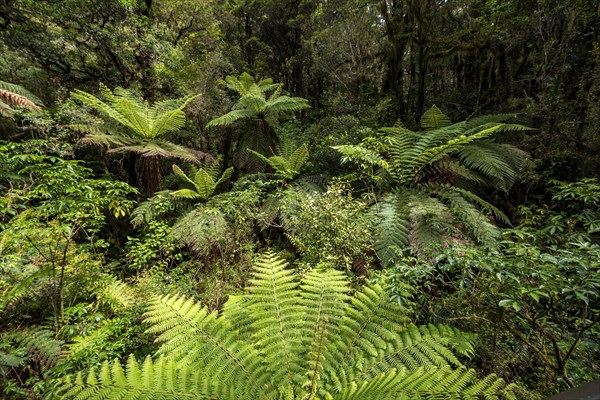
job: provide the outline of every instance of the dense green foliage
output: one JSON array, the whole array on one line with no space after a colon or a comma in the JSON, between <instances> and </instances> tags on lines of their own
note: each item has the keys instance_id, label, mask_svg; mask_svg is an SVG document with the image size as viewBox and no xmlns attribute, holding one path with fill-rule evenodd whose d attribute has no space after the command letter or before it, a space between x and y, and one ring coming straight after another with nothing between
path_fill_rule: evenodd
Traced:
<instances>
[{"instance_id":1,"label":"dense green foliage","mask_svg":"<svg viewBox=\"0 0 600 400\"><path fill-rule=\"evenodd\" d=\"M85 379L81 373L75 378L71 378L61 391L63 398L93 399L111 399L123 396L140 399L217 398L222 399L316 399L404 399L429 398L438 394L463 398L482 396L489 398L514 398L509 389L493 375L479 381L472 370L466 370L453 353L470 354L472 347L468 336L453 328L433 325L417 327L408 323L405 309L389 300L384 290L379 285L369 285L352 297L347 294L349 288L343 274L334 270L312 270L299 283L284 262L271 253L256 261L247 294L229 298L219 316L184 296L162 296L151 299L145 320L152 325L147 331L158 334L160 359L154 361L148 357L142 365L130 356L125 369L118 361L103 364L98 374L92 370Z\"/></svg>"},{"instance_id":2,"label":"dense green foliage","mask_svg":"<svg viewBox=\"0 0 600 400\"><path fill-rule=\"evenodd\" d=\"M511 388L501 396L538 399L600 377L600 151L600 19L597 2L589 0L298 0L0 0L0 398L16 399L119 397L122 390L133 398L169 397L246 398L431 398L497 396L506 381Z\"/></svg>"}]
</instances>

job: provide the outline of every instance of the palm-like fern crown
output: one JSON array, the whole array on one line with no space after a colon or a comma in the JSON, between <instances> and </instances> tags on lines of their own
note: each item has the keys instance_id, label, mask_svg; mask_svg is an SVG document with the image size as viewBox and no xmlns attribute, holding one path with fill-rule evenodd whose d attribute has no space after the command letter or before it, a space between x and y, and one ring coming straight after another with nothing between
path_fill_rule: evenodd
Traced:
<instances>
[{"instance_id":1,"label":"palm-like fern crown","mask_svg":"<svg viewBox=\"0 0 600 400\"><path fill-rule=\"evenodd\" d=\"M179 99L165 100L151 104L133 94L128 90L121 88L116 88L113 92L101 83L100 92L105 101L93 95L80 90L75 90L71 96L97 111L106 117L119 123L128 129L128 134L146 139L153 139L168 132L180 129L185 125L185 116L183 108L200 95L187 96Z\"/></svg>"},{"instance_id":2,"label":"palm-like fern crown","mask_svg":"<svg viewBox=\"0 0 600 400\"><path fill-rule=\"evenodd\" d=\"M185 188L172 192L171 195L175 197L194 199L205 200L209 198L214 192L218 185L228 180L231 176L233 172L233 167L230 167L221 174L220 163L216 160L211 162L204 162L201 167L195 170L193 178L189 176L176 165L173 165L173 171L186 182L192 185L194 189L189 189Z\"/></svg>"},{"instance_id":3,"label":"palm-like fern crown","mask_svg":"<svg viewBox=\"0 0 600 400\"><path fill-rule=\"evenodd\" d=\"M312 270L299 282L284 261L268 253L256 263L250 289L246 295L230 297L221 314L211 313L194 301L180 296L165 296L152 299L145 320L153 325L148 331L157 334L162 345L157 359L147 358L141 365L131 356L124 368L118 361L104 364L99 372L93 371L69 380L60 393L61 398L92 399L308 399L356 399L483 398L514 398L502 381L493 376L478 380L474 371L465 369L454 354L469 354L472 350L470 337L453 328L442 326L417 327L408 323L403 307L389 301L389 297L379 285L372 285L350 297L348 282L342 272L331 270Z\"/></svg>"},{"instance_id":4,"label":"palm-like fern crown","mask_svg":"<svg viewBox=\"0 0 600 400\"><path fill-rule=\"evenodd\" d=\"M21 86L0 80L0 115L9 116L12 114L12 106L22 107L34 111L41 111L40 105L42 104L41 100Z\"/></svg>"},{"instance_id":5,"label":"palm-like fern crown","mask_svg":"<svg viewBox=\"0 0 600 400\"><path fill-rule=\"evenodd\" d=\"M382 137L377 141L378 149L368 145L335 147L343 154L343 161L356 161L379 168L379 174L392 185L392 193L385 196L378 213L381 218L377 247L380 258L387 264L394 262L394 247L407 247L411 242L422 248L453 235L467 236L478 241L487 241L499 236L498 228L489 220L488 214L508 224L509 220L501 211L475 194L478 188L485 187L507 192L520 175L527 157L526 153L510 145L497 143L490 139L493 134L510 131L520 131L530 129L521 125L502 123L509 115L495 115L483 116L454 124L435 105L421 117L422 132L414 132L399 124L393 127L381 129Z\"/></svg>"},{"instance_id":6,"label":"palm-like fern crown","mask_svg":"<svg viewBox=\"0 0 600 400\"><path fill-rule=\"evenodd\" d=\"M281 95L282 88L282 84L274 84L271 79L264 79L257 82L250 74L244 73L238 78L229 76L224 81L225 86L235 91L241 96L235 104L232 111L209 122L206 127L225 126L230 125L239 120L246 119L255 119L266 122L270 125L276 124L278 114L282 113L298 111L309 107L307 100L299 97L292 97Z\"/></svg>"},{"instance_id":7,"label":"palm-like fern crown","mask_svg":"<svg viewBox=\"0 0 600 400\"><path fill-rule=\"evenodd\" d=\"M185 124L185 116L183 109L200 95L187 96L179 99L165 100L151 104L133 94L129 90L118 88L113 92L101 83L100 90L102 99L80 90L76 90L70 95L100 113L105 120L105 124L101 125L79 124L69 125L70 128L86 135L81 142L105 146L109 147L111 152L133 152L146 157L173 157L192 162L198 163L198 156L190 150L162 138L166 133L183 128Z\"/></svg>"},{"instance_id":8,"label":"palm-like fern crown","mask_svg":"<svg viewBox=\"0 0 600 400\"><path fill-rule=\"evenodd\" d=\"M290 140L284 141L277 147L277 154L267 157L251 149L246 149L248 151L256 156L275 170L275 174L284 179L292 179L299 174L301 169L308 159L309 153L307 144L297 146Z\"/></svg>"}]
</instances>

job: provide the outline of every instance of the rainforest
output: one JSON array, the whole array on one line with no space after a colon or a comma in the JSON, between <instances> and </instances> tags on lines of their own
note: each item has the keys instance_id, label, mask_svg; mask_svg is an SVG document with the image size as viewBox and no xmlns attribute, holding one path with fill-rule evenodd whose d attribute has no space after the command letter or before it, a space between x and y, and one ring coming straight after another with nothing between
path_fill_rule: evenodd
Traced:
<instances>
[{"instance_id":1,"label":"rainforest","mask_svg":"<svg viewBox=\"0 0 600 400\"><path fill-rule=\"evenodd\" d=\"M600 389L600 2L587 0L0 0L0 399L139 399L274 400L543 399L580 386Z\"/></svg>"}]
</instances>

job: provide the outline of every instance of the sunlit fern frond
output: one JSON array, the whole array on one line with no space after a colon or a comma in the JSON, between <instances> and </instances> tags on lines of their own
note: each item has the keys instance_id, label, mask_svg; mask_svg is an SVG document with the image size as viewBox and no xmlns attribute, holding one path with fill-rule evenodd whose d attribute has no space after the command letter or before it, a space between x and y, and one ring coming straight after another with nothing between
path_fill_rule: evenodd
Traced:
<instances>
[{"instance_id":1,"label":"sunlit fern frond","mask_svg":"<svg viewBox=\"0 0 600 400\"><path fill-rule=\"evenodd\" d=\"M170 142L158 139L152 139L148 140L128 141L132 144L125 144L111 148L108 152L115 153L123 153L132 152L138 154L143 157L154 157L175 158L197 164L200 163L198 155L199 152L180 146ZM112 143L116 145L115 138L111 138ZM89 141L95 138L93 137L83 139Z\"/></svg>"},{"instance_id":2,"label":"sunlit fern frond","mask_svg":"<svg viewBox=\"0 0 600 400\"><path fill-rule=\"evenodd\" d=\"M96 292L97 300L98 304L107 304L112 310L117 311L129 308L135 304L136 297L134 292L130 286L124 282L108 274L104 274L103 277L104 282L102 282Z\"/></svg>"},{"instance_id":3,"label":"sunlit fern frond","mask_svg":"<svg viewBox=\"0 0 600 400\"><path fill-rule=\"evenodd\" d=\"M272 253L267 253L257 261L247 294L232 297L225 305L223 314L210 313L195 301L181 296L163 296L152 299L145 320L152 325L148 332L158 334L161 357L154 362L148 357L142 366L131 356L124 368L118 361L103 364L101 370L78 375L64 383L59 394L66 399L118 399L122 398L157 399L185 398L246 400L255 399L353 399L357 400L439 398L497 398L508 395L504 382L491 375L479 380L474 372L463 367L455 354L469 355L472 351L472 337L454 328L432 325L417 327L408 322L406 309L389 299L389 294L378 284L370 284L351 297L347 280L340 271L312 270L300 281L286 263Z\"/></svg>"},{"instance_id":4,"label":"sunlit fern frond","mask_svg":"<svg viewBox=\"0 0 600 400\"><path fill-rule=\"evenodd\" d=\"M208 399L210 396L198 397L198 386L202 376L202 371L197 370L192 372L184 368L178 368L173 360L162 358L154 361L148 356L141 365L137 362L134 356L130 356L124 368L117 359L111 363L105 362L97 373L93 368L86 376L82 373L68 379L67 384L68 389L63 394L64 398L71 398L97 400L115 399L127 396L132 399L157 400L179 400L183 398L189 398Z\"/></svg>"},{"instance_id":5,"label":"sunlit fern frond","mask_svg":"<svg viewBox=\"0 0 600 400\"><path fill-rule=\"evenodd\" d=\"M210 121L206 126L208 128L219 126L228 126L239 120L247 119L248 118L252 118L256 113L252 110L237 109L239 110L233 110L225 114Z\"/></svg>"},{"instance_id":6,"label":"sunlit fern frond","mask_svg":"<svg viewBox=\"0 0 600 400\"><path fill-rule=\"evenodd\" d=\"M151 105L128 90L117 87L113 92L104 85L100 85L100 92L105 101L89 93L79 90L72 91L72 97L99 112L102 116L118 122L132 131L138 138L153 139L168 132L180 129L185 125L185 115L182 110L192 101L199 97L199 95L183 97L179 99L162 101Z\"/></svg>"},{"instance_id":7,"label":"sunlit fern frond","mask_svg":"<svg viewBox=\"0 0 600 400\"><path fill-rule=\"evenodd\" d=\"M287 141L278 146L277 147L277 154L267 157L251 149L246 150L267 164L276 171L274 173L284 179L292 179L299 174L301 169L308 159L309 154L307 145L296 146L293 142Z\"/></svg>"},{"instance_id":8,"label":"sunlit fern frond","mask_svg":"<svg viewBox=\"0 0 600 400\"><path fill-rule=\"evenodd\" d=\"M228 181L233 173L233 167L227 168L219 178L220 170L220 163L217 160L203 163L202 166L192 170L193 177L188 176L181 168L176 165L172 167L175 174L192 186L192 189L186 188L171 192L171 196L190 199L198 199L203 201L209 198L220 184Z\"/></svg>"},{"instance_id":9,"label":"sunlit fern frond","mask_svg":"<svg viewBox=\"0 0 600 400\"><path fill-rule=\"evenodd\" d=\"M217 317L216 313L211 313L191 299L178 296L163 296L152 301L146 314L147 322L152 323L151 333L160 333L156 341L161 342L160 353L175 361L177 367L187 371L204 371L201 385L196 387L197 395L212 396L219 398L269 398L265 392L274 390L268 385L269 375L262 363L260 355L252 344L239 340L233 331L229 321Z\"/></svg>"}]
</instances>

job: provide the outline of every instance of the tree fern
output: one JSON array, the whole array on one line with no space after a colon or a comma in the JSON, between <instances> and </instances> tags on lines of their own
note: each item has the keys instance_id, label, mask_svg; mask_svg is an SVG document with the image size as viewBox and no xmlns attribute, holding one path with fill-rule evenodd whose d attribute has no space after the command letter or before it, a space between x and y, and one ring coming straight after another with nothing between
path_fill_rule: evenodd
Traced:
<instances>
[{"instance_id":1,"label":"tree fern","mask_svg":"<svg viewBox=\"0 0 600 400\"><path fill-rule=\"evenodd\" d=\"M342 155L342 162L353 161L364 167L370 168L375 167L382 171L378 175L388 177L393 192L384 196L377 208L380 221L376 246L378 256L386 266L393 263L399 250L412 244L421 249L431 244L442 242L456 235L480 242L485 242L499 236L492 217L506 224L511 223L501 211L481 198L477 193L482 188L507 192L521 174L528 155L512 146L493 142L493 136L506 131L523 131L529 129L521 125L502 123L512 115L497 115L479 117L453 124L437 107L433 106L421 119L422 132L412 132L400 124L393 127L381 129L382 137L376 138L379 146L372 146L373 138L360 145L335 147Z\"/></svg>"},{"instance_id":2,"label":"tree fern","mask_svg":"<svg viewBox=\"0 0 600 400\"><path fill-rule=\"evenodd\" d=\"M233 172L233 167L228 167L221 175L218 161L206 162L194 171L194 176L190 177L184 172L177 165L173 165L173 172L188 183L192 185L194 189L182 189L172 192L171 195L175 197L179 197L191 199L206 200L213 194L218 185L228 180L231 176Z\"/></svg>"},{"instance_id":3,"label":"tree fern","mask_svg":"<svg viewBox=\"0 0 600 400\"><path fill-rule=\"evenodd\" d=\"M267 157L251 149L246 149L251 153L273 168L278 176L284 179L292 179L299 174L301 169L307 161L309 154L307 145L296 146L290 141L284 141L281 145L277 147L277 154Z\"/></svg>"},{"instance_id":4,"label":"tree fern","mask_svg":"<svg viewBox=\"0 0 600 400\"><path fill-rule=\"evenodd\" d=\"M224 82L227 87L237 92L239 96L231 111L210 121L206 126L210 128L225 126L230 126L238 121L249 120L253 121L253 129L244 129L237 138L235 146L234 160L237 166L257 170L257 164L253 164L246 150L248 148L263 155L278 145L278 137L273 127L277 125L280 115L294 112L309 108L308 101L304 98L281 95L282 85L273 83L271 79L264 79L257 82L250 74L244 73L239 78L228 76Z\"/></svg>"},{"instance_id":5,"label":"tree fern","mask_svg":"<svg viewBox=\"0 0 600 400\"><path fill-rule=\"evenodd\" d=\"M270 253L257 261L247 294L229 298L220 315L183 296L164 296L154 298L149 305L146 318L161 345L158 359L147 358L141 365L131 355L124 367L117 361L104 363L99 371L92 370L67 379L59 393L60 398L93 399L165 399L347 399L489 398L493 399L511 395L501 380L492 375L479 380L474 371L465 369L455 354L469 355L472 351L471 337L453 328L433 325L416 327L407 320L405 308L389 301L389 294L374 283L350 297L348 281L340 271L312 270L300 281L285 262Z\"/></svg>"},{"instance_id":6,"label":"tree fern","mask_svg":"<svg viewBox=\"0 0 600 400\"><path fill-rule=\"evenodd\" d=\"M100 88L101 98L80 90L72 91L72 97L87 106L93 109L103 117L104 121L102 125L77 124L69 126L74 130L85 134L81 142L108 147L110 152L121 153L133 153L139 156L136 168L138 186L144 186L148 195L152 195L159 186L161 175L160 165L158 161L161 158L176 158L190 162L197 163L202 153L178 145L164 139L165 135L172 131L179 130L185 126L185 116L183 109L200 95L188 96L178 99L160 101L152 104L138 97L128 90L117 87L113 92L101 83Z\"/></svg>"}]
</instances>

